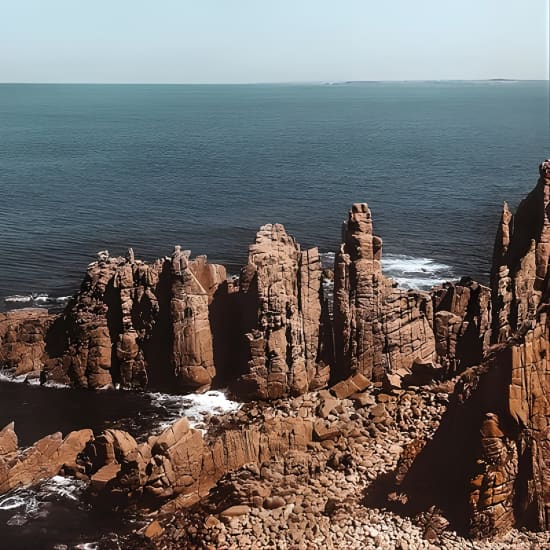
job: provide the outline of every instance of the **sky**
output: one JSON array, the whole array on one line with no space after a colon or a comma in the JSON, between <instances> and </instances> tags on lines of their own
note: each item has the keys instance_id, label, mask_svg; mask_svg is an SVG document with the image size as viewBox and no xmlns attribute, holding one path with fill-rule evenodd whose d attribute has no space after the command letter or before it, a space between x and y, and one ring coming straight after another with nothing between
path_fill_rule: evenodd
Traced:
<instances>
[{"instance_id":1,"label":"sky","mask_svg":"<svg viewBox=\"0 0 550 550\"><path fill-rule=\"evenodd\" d=\"M0 82L201 83L304 82L356 80L417 80L505 78L520 79L548 79L549 21L549 0L0 0Z\"/></svg>"}]
</instances>

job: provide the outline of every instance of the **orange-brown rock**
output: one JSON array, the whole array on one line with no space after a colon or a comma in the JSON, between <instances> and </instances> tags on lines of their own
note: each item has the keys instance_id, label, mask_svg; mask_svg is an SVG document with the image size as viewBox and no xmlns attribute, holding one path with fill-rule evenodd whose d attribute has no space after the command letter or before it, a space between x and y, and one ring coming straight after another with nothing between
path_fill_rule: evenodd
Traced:
<instances>
[{"instance_id":1,"label":"orange-brown rock","mask_svg":"<svg viewBox=\"0 0 550 550\"><path fill-rule=\"evenodd\" d=\"M172 366L182 386L194 390L201 390L209 388L216 373L214 362L213 341L209 315L209 309L212 299L220 284L226 280L225 267L206 263L205 256L199 256L195 261L189 261L189 251L181 251L180 247L176 247L171 260L172 285L171 302L172 334Z\"/></svg>"},{"instance_id":2,"label":"orange-brown rock","mask_svg":"<svg viewBox=\"0 0 550 550\"><path fill-rule=\"evenodd\" d=\"M366 203L353 204L343 229L344 241L335 259L334 316L337 367L342 377L359 372L371 380L380 382L386 372L408 371L414 362L431 362L436 358L435 340L431 324L432 308L430 294L397 289L391 280L383 275L381 266L382 240L373 234L371 213Z\"/></svg>"},{"instance_id":3,"label":"orange-brown rock","mask_svg":"<svg viewBox=\"0 0 550 550\"><path fill-rule=\"evenodd\" d=\"M399 470L399 488L408 495L408 506L433 505L444 510L459 528L467 528L475 537L490 537L504 533L513 527L547 530L550 526L550 335L548 309L550 304L548 263L550 235L550 160L540 166L540 178L535 188L521 204L514 217L505 205L496 241L492 281L492 335L488 328L489 317L484 314L488 300L484 289L475 297L471 285L469 297L461 291L459 311L470 310L463 320L474 325L474 336L484 354L484 361L465 370L457 381L451 403L435 435L416 456L413 462ZM457 357L458 339L455 345L437 346L450 358ZM487 347L489 336L496 343ZM453 327L453 322L445 322L446 327ZM452 339L440 340L451 344ZM453 312L454 305L446 310Z\"/></svg>"},{"instance_id":4,"label":"orange-brown rock","mask_svg":"<svg viewBox=\"0 0 550 550\"><path fill-rule=\"evenodd\" d=\"M434 331L437 361L444 369L447 376L452 376L458 371L481 362L484 354L490 344L491 332L491 289L467 278L457 283L447 283L435 289L432 293L434 316L433 327Z\"/></svg>"},{"instance_id":5,"label":"orange-brown rock","mask_svg":"<svg viewBox=\"0 0 550 550\"><path fill-rule=\"evenodd\" d=\"M204 496L213 485L225 474L250 463L258 464L274 456L283 456L289 451L306 449L313 439L313 418L273 418L261 423L255 423L236 428L228 428L218 435L205 440L200 431L190 428L186 419L181 419L158 436L136 447L126 455L108 456L104 452L101 457L104 462L120 465L120 470L114 479L104 481L105 490L114 495L138 496L144 494L160 498L179 496L179 500L196 495ZM94 442L82 453L87 464L95 461L100 473L105 466L96 460L99 455L93 450ZM103 484L103 475L99 481ZM109 470L109 475L116 470Z\"/></svg>"},{"instance_id":6,"label":"orange-brown rock","mask_svg":"<svg viewBox=\"0 0 550 550\"><path fill-rule=\"evenodd\" d=\"M331 369L320 356L319 338L321 319L321 282L322 270L317 249L302 251L294 238L287 234L283 226L279 224L262 226L256 236L256 242L249 247L248 264L242 270L240 282L244 312L248 359L246 371L241 378L241 389L251 397L263 399L274 399L285 396L302 394L310 389L323 387L327 384Z\"/></svg>"},{"instance_id":7,"label":"orange-brown rock","mask_svg":"<svg viewBox=\"0 0 550 550\"><path fill-rule=\"evenodd\" d=\"M176 247L173 257L148 263L135 259L133 251L129 250L127 257L110 257L106 251L99 254L96 262L91 263L78 293L69 303L55 330L63 333L62 341L50 358L44 353L49 335L43 330L34 349L26 347L23 354L18 348L13 361L21 364L19 370L27 368L27 356L31 354L44 379L71 383L77 387L96 389L112 387L116 385L126 389L144 389L151 378L156 384L171 385L176 381L185 389L208 389L216 372L213 357L212 335L209 316L209 307L219 286L226 279L225 268L208 263L203 255L189 261L189 256ZM27 338L21 336L11 338L26 344ZM50 319L43 310L41 316Z\"/></svg>"},{"instance_id":8,"label":"orange-brown rock","mask_svg":"<svg viewBox=\"0 0 550 550\"><path fill-rule=\"evenodd\" d=\"M0 431L0 457L17 451L18 447L18 438L16 433L14 429L14 422L11 422Z\"/></svg>"},{"instance_id":9,"label":"orange-brown rock","mask_svg":"<svg viewBox=\"0 0 550 550\"><path fill-rule=\"evenodd\" d=\"M58 432L42 438L29 448L19 452L13 450L13 434L9 434L11 442L10 447L12 451L8 454L0 456L0 494L7 492L15 488L34 484L42 480L56 475L65 464L75 463L77 458L93 435L91 430L82 430L70 433L63 439L62 434ZM1 432L5 435L5 429Z\"/></svg>"},{"instance_id":10,"label":"orange-brown rock","mask_svg":"<svg viewBox=\"0 0 550 550\"><path fill-rule=\"evenodd\" d=\"M55 318L42 309L36 308L27 308L0 313L0 368L6 371L11 375L16 376L32 374L39 375L47 359L46 348L46 336Z\"/></svg>"}]
</instances>

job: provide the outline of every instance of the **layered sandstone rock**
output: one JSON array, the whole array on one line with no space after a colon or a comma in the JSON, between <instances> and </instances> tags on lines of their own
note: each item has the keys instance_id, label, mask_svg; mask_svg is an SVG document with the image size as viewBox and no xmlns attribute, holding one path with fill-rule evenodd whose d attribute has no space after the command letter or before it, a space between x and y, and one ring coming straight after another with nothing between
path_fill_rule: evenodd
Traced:
<instances>
[{"instance_id":1,"label":"layered sandstone rock","mask_svg":"<svg viewBox=\"0 0 550 550\"><path fill-rule=\"evenodd\" d=\"M491 323L486 315L487 293L483 289L474 300L476 315L468 315L464 320L474 324L485 358L480 364L467 369L458 379L451 404L433 440L417 446L414 459L402 463L399 469L398 490L408 494L409 505L419 507L435 504L445 511L457 526L464 528L477 537L490 537L504 533L515 526L546 530L550 525L550 361L550 350L548 317L548 266L550 227L548 208L550 201L550 160L540 166L540 178L535 188L521 204L514 217L505 204L496 240L492 282L492 335L488 327ZM449 358L456 356L451 345L446 347L445 352ZM489 338L496 343L492 346L486 346ZM470 287L470 304L473 297Z\"/></svg>"},{"instance_id":2,"label":"layered sandstone rock","mask_svg":"<svg viewBox=\"0 0 550 550\"><path fill-rule=\"evenodd\" d=\"M323 273L317 248L304 251L280 224L262 226L249 250L248 263L242 270L238 285L228 283L225 268L207 262L205 255L190 260L190 253L177 246L171 257L148 263L136 259L131 248L126 258L109 256L107 250L98 254L98 260L90 264L80 289L59 318L39 310L11 312L0 317L0 363L15 374L34 373L46 381L53 381L91 389L118 387L125 389L143 389L149 385L180 391L201 391L210 388L217 376L218 382L231 385L239 396L246 398L275 399L325 387L330 379L340 380L360 373L373 382L400 387L402 378L413 374L414 381L450 376L480 361L490 337L491 316L488 289L470 280L444 285L431 293L398 289L381 271L381 239L373 235L370 211L366 204L355 204L344 227L344 242L335 260L334 303L329 305L322 289Z\"/></svg>"},{"instance_id":3,"label":"layered sandstone rock","mask_svg":"<svg viewBox=\"0 0 550 550\"><path fill-rule=\"evenodd\" d=\"M93 479L110 465L117 464L117 468L110 468L111 478L103 481L100 487L115 497L135 497L143 494L159 498L204 496L208 491L223 475L249 463L259 463L273 456L282 456L290 450L304 450L313 437L313 422L311 418L272 419L265 422L225 429L220 435L204 439L200 431L190 428L186 418L182 418L156 437L152 437L145 443L139 444L124 432L107 431L90 442L82 454L81 460L87 465L85 470Z\"/></svg>"},{"instance_id":4,"label":"layered sandstone rock","mask_svg":"<svg viewBox=\"0 0 550 550\"><path fill-rule=\"evenodd\" d=\"M550 254L550 218L549 214L550 196L550 160L540 164L539 170L540 176L536 186L522 202L513 216L505 202L495 244L492 273L493 309L498 314L494 316L493 342L503 342L517 331L526 331L537 323L537 311L542 302L548 303L548 262Z\"/></svg>"},{"instance_id":5,"label":"layered sandstone rock","mask_svg":"<svg viewBox=\"0 0 550 550\"><path fill-rule=\"evenodd\" d=\"M387 372L408 372L414 362L429 363L436 359L435 339L430 322L433 313L430 294L397 289L391 280L383 275L381 266L382 240L373 234L371 214L367 204L359 203L353 205L343 229L343 242L335 259L334 316L337 366L342 376L360 372L373 381L381 381Z\"/></svg>"},{"instance_id":6,"label":"layered sandstone rock","mask_svg":"<svg viewBox=\"0 0 550 550\"><path fill-rule=\"evenodd\" d=\"M54 316L49 315L47 311L37 308L16 310L0 314L0 369L12 376L31 375L39 376L47 360L46 345L46 336L54 321Z\"/></svg>"},{"instance_id":7,"label":"layered sandstone rock","mask_svg":"<svg viewBox=\"0 0 550 550\"><path fill-rule=\"evenodd\" d=\"M469 279L465 278L458 283L447 283L433 290L432 295L434 316L433 323L437 361L443 368L446 376L452 376L460 370L479 363L490 344L491 332L491 289Z\"/></svg>"},{"instance_id":8,"label":"layered sandstone rock","mask_svg":"<svg viewBox=\"0 0 550 550\"><path fill-rule=\"evenodd\" d=\"M42 379L71 384L76 387L96 389L118 386L125 389L145 389L151 376L156 382L192 390L207 389L211 384L216 371L213 359L213 339L209 319L209 308L220 284L224 283L227 276L223 267L207 263L204 255L190 261L188 253L183 253L177 246L171 259L157 260L149 264L136 259L131 248L126 258L120 257L112 258L106 252L100 253L97 261L90 264L80 290L68 305L63 315L57 322L56 333L63 332L63 342L49 356L44 354L50 338L56 337L48 327L54 322L43 310L36 320L23 318L19 325L14 325L14 318L22 313L12 312L5 322L11 327L5 338L6 342L13 340L23 344L13 350L1 342L0 350L6 349L7 361L15 353L13 361L20 363L19 371L31 368L27 365L33 361L37 369L43 368ZM38 335L28 335L33 324L43 327ZM33 337L38 342L31 347Z\"/></svg>"},{"instance_id":9,"label":"layered sandstone rock","mask_svg":"<svg viewBox=\"0 0 550 550\"><path fill-rule=\"evenodd\" d=\"M42 438L30 447L24 450L19 450L17 443L17 437L11 423L0 432L0 495L18 487L31 485L55 475L65 466L70 467L76 463L77 458L93 435L91 430L81 430L69 433L64 439L59 432Z\"/></svg>"},{"instance_id":10,"label":"layered sandstone rock","mask_svg":"<svg viewBox=\"0 0 550 550\"><path fill-rule=\"evenodd\" d=\"M245 374L241 378L242 388L248 396L263 399L274 399L290 395L299 395L311 389L325 386L329 380L330 368L320 356L321 290L322 269L317 249L302 251L294 239L288 235L281 224L264 225L257 234L255 243L250 245L248 264L242 270L240 281L240 291L242 295L244 326L247 341L248 363Z\"/></svg>"},{"instance_id":11,"label":"layered sandstone rock","mask_svg":"<svg viewBox=\"0 0 550 550\"><path fill-rule=\"evenodd\" d=\"M172 286L171 300L172 336L172 366L182 386L193 390L210 388L216 372L214 361L213 339L209 315L209 307L218 288L226 279L225 267L207 263L205 255L189 262L189 251L181 251L180 247L176 247L171 262Z\"/></svg>"}]
</instances>

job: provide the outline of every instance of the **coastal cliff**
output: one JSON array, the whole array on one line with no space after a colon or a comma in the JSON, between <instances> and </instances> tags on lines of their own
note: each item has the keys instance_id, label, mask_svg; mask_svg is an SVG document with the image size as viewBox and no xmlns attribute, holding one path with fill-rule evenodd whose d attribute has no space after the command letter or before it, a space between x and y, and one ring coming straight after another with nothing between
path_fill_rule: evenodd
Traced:
<instances>
[{"instance_id":1,"label":"coastal cliff","mask_svg":"<svg viewBox=\"0 0 550 550\"><path fill-rule=\"evenodd\" d=\"M475 538L494 538L517 528L548 531L550 519L550 337L547 312L550 304L550 160L540 164L538 184L513 214L505 202L495 241L490 288L468 278L423 291L400 289L382 270L382 239L375 234L368 204L354 203L343 226L342 243L335 257L333 274L323 270L317 248L306 250L279 224L264 225L259 230L238 278L228 279L225 268L176 246L171 256L148 263L136 259L131 249L126 257L111 258L105 251L89 266L80 289L60 315L26 308L0 314L0 361L4 374L94 390L113 388L141 391L152 387L183 393L225 386L244 404L239 411L214 419L203 434L184 419L139 443L127 432L52 434L25 451L18 448L13 425L0 432L0 493L62 472L89 481L91 492L116 503L152 498L162 504L156 525L145 535L150 544L198 544L201 540L238 542L239 528L274 531L272 510L288 510L292 538L308 528L300 510L327 518L327 534L344 516L383 506L413 521L421 538L442 542L448 527ZM322 494L323 510L307 503ZM173 526L195 521L195 531ZM331 496L329 488L338 482L342 488ZM288 483L295 493L281 490Z\"/></svg>"}]
</instances>

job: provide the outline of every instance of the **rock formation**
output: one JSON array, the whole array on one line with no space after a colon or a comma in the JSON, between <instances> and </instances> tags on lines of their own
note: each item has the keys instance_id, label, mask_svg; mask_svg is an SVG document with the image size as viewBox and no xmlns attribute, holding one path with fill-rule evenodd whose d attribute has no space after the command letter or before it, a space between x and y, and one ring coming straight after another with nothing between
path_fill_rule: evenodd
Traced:
<instances>
[{"instance_id":1,"label":"rock formation","mask_svg":"<svg viewBox=\"0 0 550 550\"><path fill-rule=\"evenodd\" d=\"M20 310L0 315L0 363L14 375L33 373L46 381L68 384L81 388L99 389L117 386L126 389L144 389L151 378L159 384L187 390L201 390L209 388L216 373L213 357L213 341L209 318L209 308L219 287L226 279L225 268L207 262L203 255L192 259L177 246L171 259L157 260L150 264L135 259L132 249L126 258L109 256L107 252L99 253L97 261L90 264L80 289L61 316L48 315L45 310Z\"/></svg>"},{"instance_id":2,"label":"rock formation","mask_svg":"<svg viewBox=\"0 0 550 550\"><path fill-rule=\"evenodd\" d=\"M243 295L244 312L248 357L247 372L240 378L245 394L261 399L276 399L284 396L304 394L307 390L326 386L330 375L330 366L320 357L321 289L322 269L317 249L302 251L294 239L288 235L281 224L260 227L254 244L250 245L248 263L243 269L240 280L240 291Z\"/></svg>"},{"instance_id":3,"label":"rock formation","mask_svg":"<svg viewBox=\"0 0 550 550\"><path fill-rule=\"evenodd\" d=\"M55 319L46 311L38 308L30 309L15 310L0 314L0 370L13 376L32 375L39 377L46 360L46 336Z\"/></svg>"},{"instance_id":4,"label":"rock formation","mask_svg":"<svg viewBox=\"0 0 550 550\"><path fill-rule=\"evenodd\" d=\"M409 375L416 365L433 364L443 368L447 375L480 360L490 325L490 290L470 280L464 280L457 284L447 284L431 293L401 290L381 272L382 240L373 234L371 214L367 204L354 204L343 228L343 242L335 260L334 315L334 330L337 350L336 364L340 377L360 372L374 382L381 382L387 374L402 376Z\"/></svg>"},{"instance_id":5,"label":"rock formation","mask_svg":"<svg viewBox=\"0 0 550 550\"><path fill-rule=\"evenodd\" d=\"M209 388L217 371L214 362L213 339L209 316L209 307L218 288L226 279L225 269L221 266L207 263L205 256L200 256L189 262L189 251L183 251L177 246L171 261L172 286L170 303L172 327L172 365L182 387L194 390Z\"/></svg>"},{"instance_id":6,"label":"rock formation","mask_svg":"<svg viewBox=\"0 0 550 550\"><path fill-rule=\"evenodd\" d=\"M23 450L19 450L17 437L13 423L0 430L0 495L13 489L23 486L31 485L55 475L64 467L71 469L75 464L78 456L92 436L92 431L87 429L71 432L63 439L61 433L55 433L42 438L32 446Z\"/></svg>"},{"instance_id":7,"label":"rock formation","mask_svg":"<svg viewBox=\"0 0 550 550\"><path fill-rule=\"evenodd\" d=\"M229 282L224 267L208 263L204 255L190 260L190 253L177 246L172 256L149 263L137 260L131 248L126 258L112 257L104 250L89 267L79 292L70 301L62 315L52 317L40 310L21 310L0 316L0 362L10 373L40 376L43 382L53 381L81 388L99 389L103 388L142 389L151 386L176 391L203 391L217 381L230 385L241 398L269 400L302 394L358 373L372 382L401 386L403 378L443 378L480 361L491 331L490 290L468 279L436 288L432 293L401 290L381 272L381 239L373 235L371 215L366 204L355 204L344 227L344 242L335 260L334 303L329 305L323 291L323 273L317 248L304 251L280 224L262 226L249 250L248 264L243 268L238 283Z\"/></svg>"},{"instance_id":8,"label":"rock formation","mask_svg":"<svg viewBox=\"0 0 550 550\"><path fill-rule=\"evenodd\" d=\"M521 204L514 217L505 203L496 242L492 280L492 331L488 329L491 324L485 314L477 315L476 330L483 335L481 346L485 359L469 368L459 377L450 406L433 440L418 446L415 458L402 467L398 482L399 490L409 494L409 502L421 508L419 501L435 503L442 508L456 524L476 537L490 537L504 533L514 526L545 530L550 526L550 406L548 401L550 378L548 316L548 259L550 184L550 160L540 166L540 178L535 188ZM484 296L476 301L483 312L488 299Z\"/></svg>"},{"instance_id":9,"label":"rock formation","mask_svg":"<svg viewBox=\"0 0 550 550\"><path fill-rule=\"evenodd\" d=\"M303 250L279 223L260 227L238 281L228 281L225 269L176 246L172 256L147 263L136 259L131 249L125 259L102 252L89 267L80 290L59 316L35 309L0 313L0 366L5 374L66 383L81 388L143 389L150 385L183 392L206 390L223 378L242 399L256 400L245 414L228 415L217 430L214 422L204 436L183 418L161 433L139 443L128 433L112 429L95 436L88 430L47 436L28 449L19 449L13 425L0 431L0 493L64 472L89 480L92 492L125 500L143 495L163 499L176 496L180 505L201 501L211 487L221 491L229 474L288 459L289 470L323 468L328 464L351 471L350 458L336 452L356 448L355 461L364 452L383 452L378 441L374 451L368 445L390 431L397 439L389 462L376 472L387 477L378 481L366 465L361 473L384 488L390 504L416 517L424 536L437 541L448 525L476 537L498 536L516 527L545 530L550 528L550 338L548 312L550 301L550 161L543 162L536 187L513 214L505 203L498 229L490 289L466 277L425 292L399 289L382 271L382 240L374 235L370 210L365 203L354 204L343 229L343 242L335 258L333 308L323 294L323 273L317 249ZM270 510L282 507L280 499L243 489L247 504L236 503L219 516L227 519L246 514L252 505ZM329 497L322 512L331 518L343 504ZM390 463L394 469L392 487L387 490Z\"/></svg>"}]
</instances>

